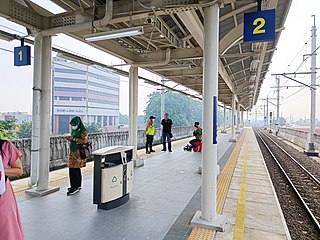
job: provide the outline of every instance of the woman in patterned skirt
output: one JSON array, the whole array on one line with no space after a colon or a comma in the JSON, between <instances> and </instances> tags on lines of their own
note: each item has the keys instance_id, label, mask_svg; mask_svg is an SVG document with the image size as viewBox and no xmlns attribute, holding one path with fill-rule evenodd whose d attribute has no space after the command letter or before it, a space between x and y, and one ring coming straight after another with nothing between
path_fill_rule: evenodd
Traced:
<instances>
[{"instance_id":1,"label":"woman in patterned skirt","mask_svg":"<svg viewBox=\"0 0 320 240\"><path fill-rule=\"evenodd\" d=\"M70 123L72 129L71 134L72 135L65 138L70 141L70 152L68 158L68 163L70 183L70 187L68 189L67 195L73 195L80 191L82 182L81 168L86 166L86 160L80 157L80 146L88 142L88 133L84 126L82 121L80 117L76 116L70 122Z\"/></svg>"}]
</instances>

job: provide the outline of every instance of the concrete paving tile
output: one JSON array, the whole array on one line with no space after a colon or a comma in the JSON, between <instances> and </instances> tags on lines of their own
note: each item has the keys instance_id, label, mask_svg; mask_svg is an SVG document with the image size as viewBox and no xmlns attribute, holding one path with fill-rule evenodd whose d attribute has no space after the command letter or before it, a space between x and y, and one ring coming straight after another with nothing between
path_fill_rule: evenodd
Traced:
<instances>
[{"instance_id":1,"label":"concrete paving tile","mask_svg":"<svg viewBox=\"0 0 320 240\"><path fill-rule=\"evenodd\" d=\"M259 186L249 183L248 182L246 186L246 190L247 192L262 193L268 195L272 195L274 199L274 193L271 186L265 186L263 187Z\"/></svg>"},{"instance_id":2,"label":"concrete paving tile","mask_svg":"<svg viewBox=\"0 0 320 240\"><path fill-rule=\"evenodd\" d=\"M276 203L274 195L269 195L261 193L250 192L246 192L246 201L248 202L252 202L268 204L272 204L276 205Z\"/></svg>"},{"instance_id":3,"label":"concrete paving tile","mask_svg":"<svg viewBox=\"0 0 320 240\"><path fill-rule=\"evenodd\" d=\"M261 231L247 228L245 228L244 237L244 239L249 240L258 240L256 239L263 240L283 240L287 239L285 235L278 234L270 232Z\"/></svg>"}]
</instances>

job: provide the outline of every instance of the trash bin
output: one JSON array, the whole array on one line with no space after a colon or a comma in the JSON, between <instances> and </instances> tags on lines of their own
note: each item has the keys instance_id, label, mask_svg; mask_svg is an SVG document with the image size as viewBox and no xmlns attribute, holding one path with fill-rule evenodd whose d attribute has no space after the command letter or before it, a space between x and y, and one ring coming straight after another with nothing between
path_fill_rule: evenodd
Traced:
<instances>
[{"instance_id":1,"label":"trash bin","mask_svg":"<svg viewBox=\"0 0 320 240\"><path fill-rule=\"evenodd\" d=\"M110 146L112 147L107 147L97 150L92 153L94 158L94 169L93 192L93 204L97 204L98 208L106 210L112 209L124 204L129 200L129 192L131 192L133 188L133 163L132 159L133 153L133 146Z\"/></svg>"}]
</instances>

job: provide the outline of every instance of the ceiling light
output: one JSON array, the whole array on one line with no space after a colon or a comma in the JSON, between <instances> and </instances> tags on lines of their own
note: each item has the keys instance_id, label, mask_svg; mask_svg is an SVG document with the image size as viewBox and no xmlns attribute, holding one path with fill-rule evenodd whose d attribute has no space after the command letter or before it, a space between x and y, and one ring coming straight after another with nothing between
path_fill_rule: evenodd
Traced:
<instances>
[{"instance_id":1,"label":"ceiling light","mask_svg":"<svg viewBox=\"0 0 320 240\"><path fill-rule=\"evenodd\" d=\"M164 38L164 35L160 34L159 36L160 38Z\"/></svg>"},{"instance_id":2,"label":"ceiling light","mask_svg":"<svg viewBox=\"0 0 320 240\"><path fill-rule=\"evenodd\" d=\"M87 35L84 36L84 40L92 42L94 41L98 41L107 40L125 37L140 35L144 33L144 30L142 26L138 27L128 28L116 30L111 31L103 32Z\"/></svg>"},{"instance_id":3,"label":"ceiling light","mask_svg":"<svg viewBox=\"0 0 320 240\"><path fill-rule=\"evenodd\" d=\"M251 75L249 79L249 81L254 82L256 79L256 75Z\"/></svg>"}]
</instances>

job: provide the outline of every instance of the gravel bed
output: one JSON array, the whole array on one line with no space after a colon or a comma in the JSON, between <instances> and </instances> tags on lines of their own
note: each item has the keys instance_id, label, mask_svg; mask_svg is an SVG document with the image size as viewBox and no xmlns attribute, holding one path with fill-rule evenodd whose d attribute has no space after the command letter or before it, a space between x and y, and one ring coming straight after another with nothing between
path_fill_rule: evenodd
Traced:
<instances>
[{"instance_id":1,"label":"gravel bed","mask_svg":"<svg viewBox=\"0 0 320 240\"><path fill-rule=\"evenodd\" d=\"M320 239L320 234L314 226L314 225L294 191L289 183L268 151L257 136L257 139L263 155L274 186L286 221L292 239Z\"/></svg>"}]
</instances>

